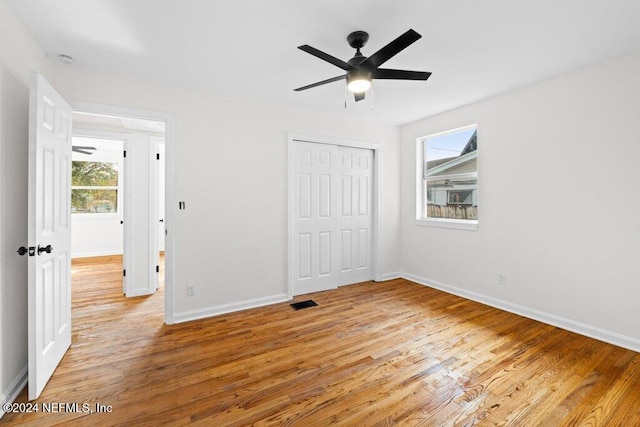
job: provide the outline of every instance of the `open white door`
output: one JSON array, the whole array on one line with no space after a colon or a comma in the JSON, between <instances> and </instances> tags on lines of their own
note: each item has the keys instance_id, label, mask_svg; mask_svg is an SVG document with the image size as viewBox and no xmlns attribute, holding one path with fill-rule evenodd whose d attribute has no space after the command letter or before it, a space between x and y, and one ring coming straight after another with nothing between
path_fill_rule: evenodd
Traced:
<instances>
[{"instance_id":1,"label":"open white door","mask_svg":"<svg viewBox=\"0 0 640 427\"><path fill-rule=\"evenodd\" d=\"M37 399L71 343L71 268L70 205L72 129L72 110L67 103L39 73L32 72L30 83L28 208L29 212L28 233L29 251L28 274L28 344L29 400Z\"/></svg>"},{"instance_id":2,"label":"open white door","mask_svg":"<svg viewBox=\"0 0 640 427\"><path fill-rule=\"evenodd\" d=\"M160 252L164 251L165 235L164 213L165 209L164 203L165 197L165 137L150 136L149 141L150 145L149 182L149 223L150 249L149 258L152 262L149 274L149 282L153 284L153 292L159 288L160 270Z\"/></svg>"}]
</instances>

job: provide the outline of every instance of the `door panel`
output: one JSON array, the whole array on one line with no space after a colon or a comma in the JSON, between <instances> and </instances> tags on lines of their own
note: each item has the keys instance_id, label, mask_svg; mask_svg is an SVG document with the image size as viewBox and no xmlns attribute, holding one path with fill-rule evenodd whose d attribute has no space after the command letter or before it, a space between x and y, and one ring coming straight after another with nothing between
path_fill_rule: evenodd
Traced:
<instances>
[{"instance_id":1,"label":"door panel","mask_svg":"<svg viewBox=\"0 0 640 427\"><path fill-rule=\"evenodd\" d=\"M357 249L356 251L358 255L358 262L357 266L358 270L362 270L368 268L369 265L368 262L369 247L368 230L366 229L358 229L358 236Z\"/></svg>"},{"instance_id":2,"label":"door panel","mask_svg":"<svg viewBox=\"0 0 640 427\"><path fill-rule=\"evenodd\" d=\"M298 275L298 279L311 279L311 264L312 266L311 257L312 252L311 247L312 238L310 233L303 233L298 235L298 249L299 247L298 256L299 260Z\"/></svg>"},{"instance_id":3,"label":"door panel","mask_svg":"<svg viewBox=\"0 0 640 427\"><path fill-rule=\"evenodd\" d=\"M298 187L299 191L298 195L299 199L298 208L298 219L311 219L311 174L298 174Z\"/></svg>"},{"instance_id":4,"label":"door panel","mask_svg":"<svg viewBox=\"0 0 640 427\"><path fill-rule=\"evenodd\" d=\"M331 275L332 271L331 258L333 250L332 246L331 237L331 232L326 231L318 233L319 239L319 247L318 276L326 276Z\"/></svg>"},{"instance_id":5,"label":"door panel","mask_svg":"<svg viewBox=\"0 0 640 427\"><path fill-rule=\"evenodd\" d=\"M369 216L369 187L368 183L369 181L369 177L365 176L358 178L358 215L363 216Z\"/></svg>"},{"instance_id":6,"label":"door panel","mask_svg":"<svg viewBox=\"0 0 640 427\"><path fill-rule=\"evenodd\" d=\"M331 181L331 176L326 174L318 175L318 218L332 218L331 205L331 198L332 194Z\"/></svg>"},{"instance_id":7,"label":"door panel","mask_svg":"<svg viewBox=\"0 0 640 427\"><path fill-rule=\"evenodd\" d=\"M352 202L351 204L352 196L352 177L347 175L342 177L342 199L341 197L342 204L341 208L343 217L348 217L352 215Z\"/></svg>"},{"instance_id":8,"label":"door panel","mask_svg":"<svg viewBox=\"0 0 640 427\"><path fill-rule=\"evenodd\" d=\"M351 270L352 266L352 230L342 230L341 233L342 237L341 246L341 271L347 271Z\"/></svg>"},{"instance_id":9,"label":"door panel","mask_svg":"<svg viewBox=\"0 0 640 427\"><path fill-rule=\"evenodd\" d=\"M33 400L38 397L71 343L71 339L70 218L71 113L71 109L63 98L37 73L31 73L30 96L28 204L29 215L28 234L29 245L35 249L28 262L28 336L29 358L29 399Z\"/></svg>"}]
</instances>

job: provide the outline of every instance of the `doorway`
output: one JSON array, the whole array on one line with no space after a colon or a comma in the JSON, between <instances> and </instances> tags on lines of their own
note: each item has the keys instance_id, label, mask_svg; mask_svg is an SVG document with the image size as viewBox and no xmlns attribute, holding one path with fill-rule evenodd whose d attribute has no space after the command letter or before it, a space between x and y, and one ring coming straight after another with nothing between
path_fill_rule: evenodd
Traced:
<instances>
[{"instance_id":1,"label":"doorway","mask_svg":"<svg viewBox=\"0 0 640 427\"><path fill-rule=\"evenodd\" d=\"M128 297L149 295L155 292L160 285L164 283L164 311L165 323L173 323L172 286L171 274L172 252L172 238L166 234L166 226L171 220L171 215L164 212L166 193L173 190L165 187L167 168L172 168L172 163L166 160L166 154L172 151L171 144L173 137L173 116L168 114L86 103L73 103L74 135L103 137L108 134L112 140L121 139L123 147L122 156L123 163L122 174L123 187L119 190L122 203L118 221L122 238L122 264L123 292Z\"/></svg>"},{"instance_id":2,"label":"doorway","mask_svg":"<svg viewBox=\"0 0 640 427\"><path fill-rule=\"evenodd\" d=\"M159 145L164 143L164 122L141 119L73 112L74 128L72 162L72 255L74 259L101 256L122 256L122 290L126 298L153 294L158 288L161 273L158 243L158 218L165 216L158 211L160 195L164 190L159 181Z\"/></svg>"}]
</instances>

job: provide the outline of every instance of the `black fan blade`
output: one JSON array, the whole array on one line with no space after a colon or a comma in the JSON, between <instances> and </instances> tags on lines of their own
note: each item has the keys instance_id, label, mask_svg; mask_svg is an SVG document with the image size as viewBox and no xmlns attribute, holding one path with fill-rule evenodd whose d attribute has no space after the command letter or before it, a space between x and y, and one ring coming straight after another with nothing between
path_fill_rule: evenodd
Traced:
<instances>
[{"instance_id":1,"label":"black fan blade","mask_svg":"<svg viewBox=\"0 0 640 427\"><path fill-rule=\"evenodd\" d=\"M360 65L361 68L375 69L384 63L404 49L422 37L421 35L412 29L411 29L406 32L370 56L363 62Z\"/></svg>"},{"instance_id":2,"label":"black fan blade","mask_svg":"<svg viewBox=\"0 0 640 427\"><path fill-rule=\"evenodd\" d=\"M428 72L414 71L405 70L387 69L378 69L373 72L373 78L378 79L387 79L410 80L427 80L432 73Z\"/></svg>"},{"instance_id":3,"label":"black fan blade","mask_svg":"<svg viewBox=\"0 0 640 427\"><path fill-rule=\"evenodd\" d=\"M356 93L358 92L354 93L355 102L358 102L365 99L365 92Z\"/></svg>"},{"instance_id":4,"label":"black fan blade","mask_svg":"<svg viewBox=\"0 0 640 427\"><path fill-rule=\"evenodd\" d=\"M88 155L92 155L93 153L93 152L80 149L76 149L74 148L76 147L72 148L72 151L79 153Z\"/></svg>"},{"instance_id":5,"label":"black fan blade","mask_svg":"<svg viewBox=\"0 0 640 427\"><path fill-rule=\"evenodd\" d=\"M342 80L346 78L346 75L341 75L343 76L339 76L314 83L309 85L294 89L294 91L300 91L312 88L318 86L337 81Z\"/></svg>"},{"instance_id":6,"label":"black fan blade","mask_svg":"<svg viewBox=\"0 0 640 427\"><path fill-rule=\"evenodd\" d=\"M308 45L301 45L303 46L298 46L298 48L317 57L334 65L346 71L349 71L353 69L351 65L333 56L323 52Z\"/></svg>"},{"instance_id":7,"label":"black fan blade","mask_svg":"<svg viewBox=\"0 0 640 427\"><path fill-rule=\"evenodd\" d=\"M80 149L89 150L96 150L96 148L91 146L79 146L75 145L71 147L73 148L71 149L76 149L76 148Z\"/></svg>"}]
</instances>

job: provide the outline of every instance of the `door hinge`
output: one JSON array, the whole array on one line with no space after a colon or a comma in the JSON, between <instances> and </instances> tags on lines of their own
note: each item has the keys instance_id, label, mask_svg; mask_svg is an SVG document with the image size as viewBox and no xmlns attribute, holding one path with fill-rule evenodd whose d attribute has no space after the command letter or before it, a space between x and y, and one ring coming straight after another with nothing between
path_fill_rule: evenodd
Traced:
<instances>
[{"instance_id":1,"label":"door hinge","mask_svg":"<svg viewBox=\"0 0 640 427\"><path fill-rule=\"evenodd\" d=\"M160 155L158 152L156 155L156 159L159 160L160 160Z\"/></svg>"},{"instance_id":2,"label":"door hinge","mask_svg":"<svg viewBox=\"0 0 640 427\"><path fill-rule=\"evenodd\" d=\"M127 158L126 157L127 152L125 149L123 152L123 157Z\"/></svg>"},{"instance_id":3,"label":"door hinge","mask_svg":"<svg viewBox=\"0 0 640 427\"><path fill-rule=\"evenodd\" d=\"M123 272L123 276L126 276L126 269L124 269Z\"/></svg>"},{"instance_id":4,"label":"door hinge","mask_svg":"<svg viewBox=\"0 0 640 427\"><path fill-rule=\"evenodd\" d=\"M160 271L160 270L159 266L156 266L156 272L159 273Z\"/></svg>"}]
</instances>

